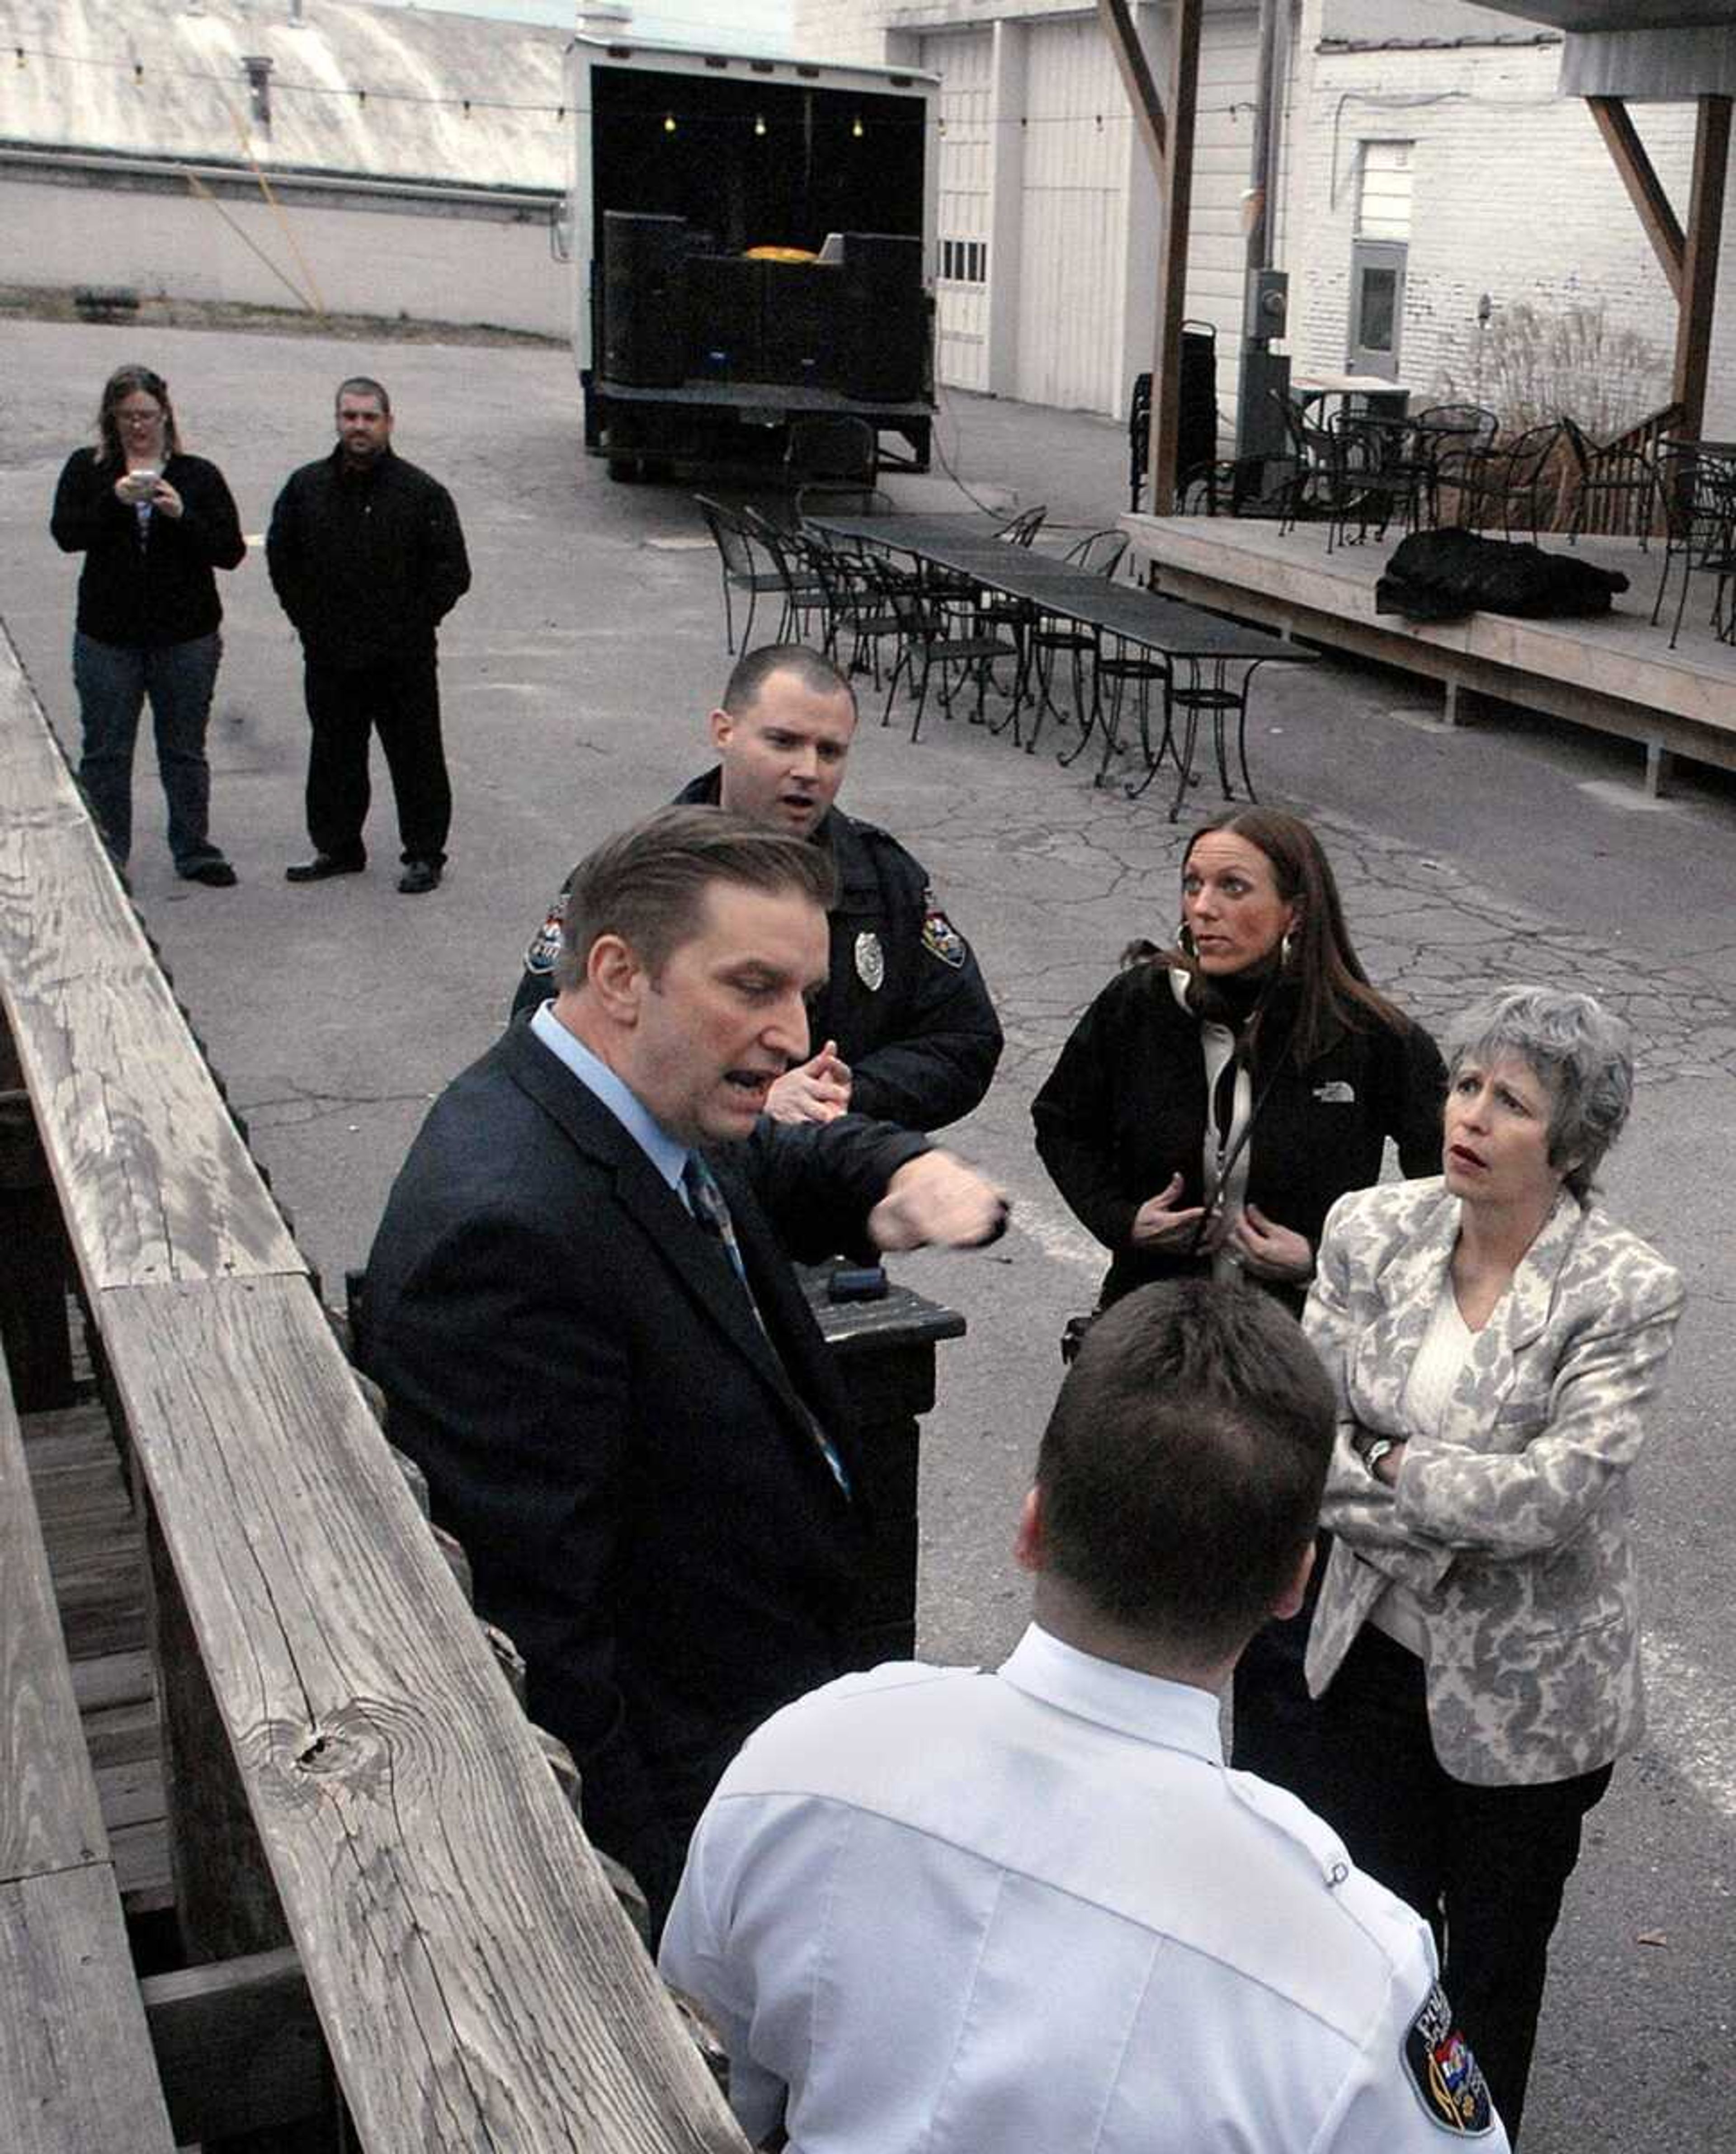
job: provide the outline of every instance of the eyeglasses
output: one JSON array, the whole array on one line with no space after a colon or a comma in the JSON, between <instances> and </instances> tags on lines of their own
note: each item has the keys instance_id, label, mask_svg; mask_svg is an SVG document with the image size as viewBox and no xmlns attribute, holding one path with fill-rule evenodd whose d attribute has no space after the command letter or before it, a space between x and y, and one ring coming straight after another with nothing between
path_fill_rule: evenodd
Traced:
<instances>
[{"instance_id":1,"label":"eyeglasses","mask_svg":"<svg viewBox=\"0 0 1736 2154\"><path fill-rule=\"evenodd\" d=\"M129 426L149 426L161 423L165 415L161 409L147 412L120 411L115 415L120 424Z\"/></svg>"}]
</instances>

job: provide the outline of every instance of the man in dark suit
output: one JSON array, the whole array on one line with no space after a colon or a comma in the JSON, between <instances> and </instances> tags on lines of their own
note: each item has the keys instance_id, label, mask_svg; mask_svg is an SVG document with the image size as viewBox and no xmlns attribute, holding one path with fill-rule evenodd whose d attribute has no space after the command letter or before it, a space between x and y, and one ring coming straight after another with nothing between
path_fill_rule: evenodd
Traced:
<instances>
[{"instance_id":1,"label":"man in dark suit","mask_svg":"<svg viewBox=\"0 0 1736 2154\"><path fill-rule=\"evenodd\" d=\"M839 1671L838 1636L862 1539L851 1436L840 1388L778 1239L799 1255L991 1239L1005 1218L998 1192L919 1136L854 1117L787 1126L763 1117L769 1086L809 1050L804 995L825 979L832 866L818 848L711 808L673 808L606 844L574 870L554 1001L520 1021L435 1105L393 1189L368 1266L365 1361L388 1397L390 1435L426 1471L435 1513L470 1554L479 1611L512 1634L527 1662L532 1715L568 1743L580 1763L590 1835L636 1874L660 1922L698 1812L736 1746L773 1708Z\"/></svg>"}]
</instances>

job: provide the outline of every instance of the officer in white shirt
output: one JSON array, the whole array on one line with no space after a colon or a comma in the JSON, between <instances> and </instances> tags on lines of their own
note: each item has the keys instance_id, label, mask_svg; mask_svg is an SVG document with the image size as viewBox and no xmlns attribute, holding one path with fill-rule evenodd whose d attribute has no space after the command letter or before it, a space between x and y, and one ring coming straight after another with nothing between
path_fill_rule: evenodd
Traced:
<instances>
[{"instance_id":1,"label":"officer in white shirt","mask_svg":"<svg viewBox=\"0 0 1736 2154\"><path fill-rule=\"evenodd\" d=\"M1018 1529L1017 1559L1036 1577L1033 1624L998 1672L896 1664L830 1684L778 1713L746 1743L704 1814L661 1946L662 1973L710 2016L728 2050L732 2105L756 2144L784 2129L798 2154L1432 2154L1455 2136L1496 2154L1509 2142L1442 1992L1427 1926L1352 1865L1339 1838L1286 1793L1223 1764L1216 1700L1247 1640L1269 1615L1295 1612L1306 1580L1335 1413L1330 1389L1299 1330L1268 1299L1244 1288L1187 1279L1142 1289L1100 1318L1061 1389Z\"/></svg>"}]
</instances>

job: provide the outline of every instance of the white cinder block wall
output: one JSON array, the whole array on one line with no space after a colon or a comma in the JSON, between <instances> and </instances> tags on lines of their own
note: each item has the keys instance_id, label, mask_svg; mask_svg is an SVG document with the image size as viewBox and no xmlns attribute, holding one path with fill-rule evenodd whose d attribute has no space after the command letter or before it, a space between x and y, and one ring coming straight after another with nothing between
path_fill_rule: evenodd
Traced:
<instances>
[{"instance_id":1,"label":"white cinder block wall","mask_svg":"<svg viewBox=\"0 0 1736 2154\"><path fill-rule=\"evenodd\" d=\"M1289 226L1291 349L1298 365L1343 366L1346 351L1361 145L1370 140L1412 142L1412 210L1400 367L1402 379L1433 400L1448 390L1480 402L1488 385L1487 345L1479 355L1478 299L1487 292L1498 312L1521 301L1549 315L1601 306L1609 332L1633 331L1652 347L1657 360L1643 385L1647 410L1667 401L1675 331L1675 302L1583 99L1559 97L1560 44L1356 52L1317 48L1319 4L1310 0L1299 64ZM1630 111L1678 214L1685 216L1695 116L1689 105L1633 105Z\"/></svg>"}]
</instances>

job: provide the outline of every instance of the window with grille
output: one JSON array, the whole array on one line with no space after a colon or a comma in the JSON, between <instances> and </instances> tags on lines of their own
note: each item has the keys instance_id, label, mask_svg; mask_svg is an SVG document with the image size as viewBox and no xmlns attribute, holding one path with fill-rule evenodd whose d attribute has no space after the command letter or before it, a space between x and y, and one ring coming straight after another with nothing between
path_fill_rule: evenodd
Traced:
<instances>
[{"instance_id":1,"label":"window with grille","mask_svg":"<svg viewBox=\"0 0 1736 2154\"><path fill-rule=\"evenodd\" d=\"M1357 207L1356 237L1371 240L1407 243L1412 235L1413 143L1407 140L1366 140L1362 145Z\"/></svg>"},{"instance_id":2,"label":"window with grille","mask_svg":"<svg viewBox=\"0 0 1736 2154\"><path fill-rule=\"evenodd\" d=\"M947 238L940 242L940 277L942 281L957 283L982 284L987 281L987 242L973 239Z\"/></svg>"}]
</instances>

